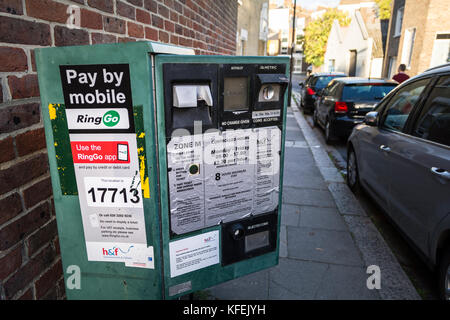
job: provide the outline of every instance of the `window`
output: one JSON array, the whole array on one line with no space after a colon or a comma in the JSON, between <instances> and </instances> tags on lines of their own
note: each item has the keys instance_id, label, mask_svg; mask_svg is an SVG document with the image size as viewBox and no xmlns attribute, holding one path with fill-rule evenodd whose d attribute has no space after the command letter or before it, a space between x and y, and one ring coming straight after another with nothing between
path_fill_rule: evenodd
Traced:
<instances>
[{"instance_id":1,"label":"window","mask_svg":"<svg viewBox=\"0 0 450 320\"><path fill-rule=\"evenodd\" d=\"M414 105L415 105L421 94L429 82L429 78L425 79L419 80L405 86L396 92L389 102L384 112L382 124L384 128L393 130L398 131L402 131L409 115Z\"/></svg>"},{"instance_id":2,"label":"window","mask_svg":"<svg viewBox=\"0 0 450 320\"><path fill-rule=\"evenodd\" d=\"M337 94L337 89L340 85L340 83L336 81L335 81L331 83L330 84L326 89L328 94L326 95L332 96L336 96Z\"/></svg>"},{"instance_id":3,"label":"window","mask_svg":"<svg viewBox=\"0 0 450 320\"><path fill-rule=\"evenodd\" d=\"M404 7L402 7L397 10L397 11L395 23L395 28L394 37L397 37L401 35L402 24L403 20Z\"/></svg>"},{"instance_id":4,"label":"window","mask_svg":"<svg viewBox=\"0 0 450 320\"><path fill-rule=\"evenodd\" d=\"M332 80L338 76L332 75L328 75L330 76L322 76L315 78L317 79L315 83L311 84L317 89L322 89L326 87L329 83Z\"/></svg>"},{"instance_id":5,"label":"window","mask_svg":"<svg viewBox=\"0 0 450 320\"><path fill-rule=\"evenodd\" d=\"M344 86L342 97L342 101L361 101L380 100L384 98L390 91L397 86L393 84L386 84L380 83L378 84L351 84Z\"/></svg>"},{"instance_id":6,"label":"window","mask_svg":"<svg viewBox=\"0 0 450 320\"><path fill-rule=\"evenodd\" d=\"M406 65L408 69L409 68L411 67L411 63L412 55L414 47L414 44L416 32L416 28L410 28L406 30L405 29L405 33L402 52L402 63Z\"/></svg>"},{"instance_id":7,"label":"window","mask_svg":"<svg viewBox=\"0 0 450 320\"><path fill-rule=\"evenodd\" d=\"M450 34L446 33L448 34L437 34L434 42L431 60L430 64L430 68L443 64L450 62Z\"/></svg>"},{"instance_id":8,"label":"window","mask_svg":"<svg viewBox=\"0 0 450 320\"><path fill-rule=\"evenodd\" d=\"M450 76L441 77L441 78L431 92L413 130L412 134L415 136L445 145L450 146Z\"/></svg>"},{"instance_id":9,"label":"window","mask_svg":"<svg viewBox=\"0 0 450 320\"><path fill-rule=\"evenodd\" d=\"M328 71L330 72L334 72L335 70L335 59L329 59L328 62Z\"/></svg>"}]
</instances>

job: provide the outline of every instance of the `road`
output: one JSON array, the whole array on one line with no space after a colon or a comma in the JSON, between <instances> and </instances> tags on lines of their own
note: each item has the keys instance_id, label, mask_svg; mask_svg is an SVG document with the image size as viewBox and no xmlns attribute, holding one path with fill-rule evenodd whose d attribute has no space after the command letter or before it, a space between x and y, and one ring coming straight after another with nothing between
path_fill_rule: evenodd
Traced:
<instances>
[{"instance_id":1,"label":"road","mask_svg":"<svg viewBox=\"0 0 450 320\"><path fill-rule=\"evenodd\" d=\"M378 229L393 252L396 256L400 264L411 280L422 298L426 300L433 300L438 299L438 290L436 286L436 276L425 264L402 236L397 228L382 211L378 205L364 192L355 195L364 209ZM347 154L346 141L340 140L333 143L327 150L328 153L335 163L337 168L341 170L342 174L346 175L346 166ZM292 90L294 95L300 93L299 82L304 81L306 75L300 75L296 74L292 76ZM307 121L313 129L317 137L325 143L324 133L321 128L314 127L311 115L304 115Z\"/></svg>"}]
</instances>

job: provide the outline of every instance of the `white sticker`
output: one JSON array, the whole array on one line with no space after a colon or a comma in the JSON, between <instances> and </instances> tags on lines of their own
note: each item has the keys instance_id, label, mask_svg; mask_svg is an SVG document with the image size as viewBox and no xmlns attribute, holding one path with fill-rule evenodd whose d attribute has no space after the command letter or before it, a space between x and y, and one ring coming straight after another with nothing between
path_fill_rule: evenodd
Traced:
<instances>
[{"instance_id":1,"label":"white sticker","mask_svg":"<svg viewBox=\"0 0 450 320\"><path fill-rule=\"evenodd\" d=\"M131 207L142 208L142 195L140 187L136 187L135 178L133 177L84 177L87 205L91 207Z\"/></svg>"},{"instance_id":2,"label":"white sticker","mask_svg":"<svg viewBox=\"0 0 450 320\"><path fill-rule=\"evenodd\" d=\"M66 115L68 127L71 130L75 129L79 130L104 129L129 129L130 123L129 125L128 110L125 108L108 108L88 109L66 109Z\"/></svg>"},{"instance_id":3,"label":"white sticker","mask_svg":"<svg viewBox=\"0 0 450 320\"><path fill-rule=\"evenodd\" d=\"M147 247L146 250L143 246L141 250L137 251L139 252L133 257L133 261L127 261L125 262L125 266L143 268L154 269L154 251L152 246Z\"/></svg>"},{"instance_id":4,"label":"white sticker","mask_svg":"<svg viewBox=\"0 0 450 320\"><path fill-rule=\"evenodd\" d=\"M147 246L147 240L143 206L141 181L138 154L136 142L136 133L122 133L120 134L70 134L79 199L88 259L90 261L124 262L128 266L152 268L153 264L153 254ZM87 158L95 153L92 161ZM83 154L87 157L79 157Z\"/></svg>"},{"instance_id":5,"label":"white sticker","mask_svg":"<svg viewBox=\"0 0 450 320\"><path fill-rule=\"evenodd\" d=\"M169 243L170 267L171 278L207 267L219 263L219 231L212 231L210 232L187 238L175 241Z\"/></svg>"},{"instance_id":6,"label":"white sticker","mask_svg":"<svg viewBox=\"0 0 450 320\"><path fill-rule=\"evenodd\" d=\"M118 242L86 242L86 247L89 261L99 261L120 262L124 262L126 266L134 267L149 268L154 269L154 255L152 246L148 247L144 244L140 244L134 243L134 244Z\"/></svg>"},{"instance_id":7,"label":"white sticker","mask_svg":"<svg viewBox=\"0 0 450 320\"><path fill-rule=\"evenodd\" d=\"M97 214L94 213L94 214L89 215L89 219L91 223L91 226L95 228L99 228L100 226Z\"/></svg>"},{"instance_id":8,"label":"white sticker","mask_svg":"<svg viewBox=\"0 0 450 320\"><path fill-rule=\"evenodd\" d=\"M270 117L279 117L281 114L281 110L277 109L279 110L271 110L253 111L252 114L252 118L255 119Z\"/></svg>"}]
</instances>

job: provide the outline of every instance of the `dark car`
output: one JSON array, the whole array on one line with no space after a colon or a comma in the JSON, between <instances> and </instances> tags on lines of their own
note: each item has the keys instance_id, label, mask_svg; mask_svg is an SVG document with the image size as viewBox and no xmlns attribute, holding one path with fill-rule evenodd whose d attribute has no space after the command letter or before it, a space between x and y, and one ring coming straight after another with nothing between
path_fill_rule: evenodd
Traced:
<instances>
[{"instance_id":1,"label":"dark car","mask_svg":"<svg viewBox=\"0 0 450 320\"><path fill-rule=\"evenodd\" d=\"M326 142L328 143L337 138L347 138L350 134L354 126L362 122L367 112L372 111L376 104L398 85L395 81L380 79L372 79L352 77L333 79L323 91L321 96L316 102L316 107L314 111L313 120L315 125L319 125L324 128Z\"/></svg>"},{"instance_id":2,"label":"dark car","mask_svg":"<svg viewBox=\"0 0 450 320\"><path fill-rule=\"evenodd\" d=\"M440 293L444 299L450 299L450 64L434 68L404 82L386 96L373 111L367 114L363 124L356 126L348 140L347 175L347 183L353 191L362 187L379 205L399 228L413 246L431 267L438 271Z\"/></svg>"},{"instance_id":3,"label":"dark car","mask_svg":"<svg viewBox=\"0 0 450 320\"><path fill-rule=\"evenodd\" d=\"M304 83L300 83L301 106L305 113L309 113L313 112L315 105L315 100L319 97L322 90L328 85L330 81L338 77L344 77L348 76L344 73L338 72L329 72L325 73L314 73L307 77Z\"/></svg>"}]
</instances>

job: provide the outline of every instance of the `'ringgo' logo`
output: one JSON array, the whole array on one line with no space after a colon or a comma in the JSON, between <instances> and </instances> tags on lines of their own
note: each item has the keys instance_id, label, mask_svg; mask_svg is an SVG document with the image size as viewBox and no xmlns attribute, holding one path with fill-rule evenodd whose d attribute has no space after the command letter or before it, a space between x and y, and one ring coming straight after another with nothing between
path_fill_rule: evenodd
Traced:
<instances>
[{"instance_id":1,"label":"'ringgo' logo","mask_svg":"<svg viewBox=\"0 0 450 320\"><path fill-rule=\"evenodd\" d=\"M104 124L109 127L112 127L118 124L120 120L120 116L119 113L113 110L110 110L104 114L103 119L102 119Z\"/></svg>"}]
</instances>

